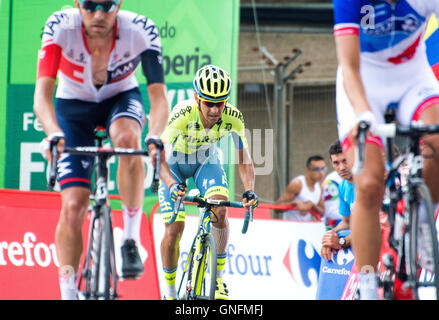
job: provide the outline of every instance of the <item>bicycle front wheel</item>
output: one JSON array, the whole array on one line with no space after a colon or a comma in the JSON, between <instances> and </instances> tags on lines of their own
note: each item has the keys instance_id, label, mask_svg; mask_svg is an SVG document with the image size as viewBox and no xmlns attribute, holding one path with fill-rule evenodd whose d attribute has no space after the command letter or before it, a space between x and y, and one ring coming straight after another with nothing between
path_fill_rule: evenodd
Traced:
<instances>
[{"instance_id":1,"label":"bicycle front wheel","mask_svg":"<svg viewBox=\"0 0 439 320\"><path fill-rule=\"evenodd\" d=\"M203 236L199 239L199 243L196 247L196 251L193 257L194 260L192 264L191 277L193 294L189 295L194 299L199 300L214 300L215 298L216 281L217 271L217 256L215 242L211 233Z\"/></svg>"},{"instance_id":2,"label":"bicycle front wheel","mask_svg":"<svg viewBox=\"0 0 439 320\"><path fill-rule=\"evenodd\" d=\"M406 256L407 260L406 264L408 279L413 291L413 298L417 300L420 299L439 299L439 279L438 275L439 271L439 256L437 234L434 216L434 209L429 190L422 181L418 181L413 184L408 208L410 216L409 227L409 233L406 234L406 249L408 249Z\"/></svg>"},{"instance_id":3,"label":"bicycle front wheel","mask_svg":"<svg viewBox=\"0 0 439 320\"><path fill-rule=\"evenodd\" d=\"M112 239L111 220L111 209L107 206L101 207L100 222L102 225L102 237L100 255L100 267L98 275L99 278L98 283L99 284L98 289L101 299L108 300L112 297L111 292L110 280L111 272L111 243Z\"/></svg>"}]
</instances>

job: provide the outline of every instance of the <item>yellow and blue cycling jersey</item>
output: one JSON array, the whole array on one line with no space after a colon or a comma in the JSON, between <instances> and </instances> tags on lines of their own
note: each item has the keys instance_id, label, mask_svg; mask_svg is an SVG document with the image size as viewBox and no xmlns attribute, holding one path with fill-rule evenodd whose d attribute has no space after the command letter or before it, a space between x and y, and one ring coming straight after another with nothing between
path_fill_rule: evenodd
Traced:
<instances>
[{"instance_id":1,"label":"yellow and blue cycling jersey","mask_svg":"<svg viewBox=\"0 0 439 320\"><path fill-rule=\"evenodd\" d=\"M200 118L198 103L193 99L189 99L178 103L171 112L167 127L161 137L163 141L172 145L174 151L187 154L191 154L204 147L208 147L216 143L226 136L231 134L237 149L247 148L247 141L245 137L245 127L242 113L235 107L227 102L221 117L215 125L210 129L206 131Z\"/></svg>"},{"instance_id":2,"label":"yellow and blue cycling jersey","mask_svg":"<svg viewBox=\"0 0 439 320\"><path fill-rule=\"evenodd\" d=\"M235 107L227 102L221 117L211 129L206 130L201 122L199 107L195 100L191 99L178 103L171 112L167 126L161 137L162 141L172 146L172 154L167 160L173 178L179 182L186 182L189 177L193 179L202 196L208 198L214 195L221 195L228 198L228 187L227 178L222 165L216 143L229 134L233 137L236 149L248 148L247 141L245 135L245 127L242 113ZM159 189L159 200L163 221L167 223L172 216L175 202L171 200L169 188L162 182ZM185 221L184 205L175 221Z\"/></svg>"}]
</instances>

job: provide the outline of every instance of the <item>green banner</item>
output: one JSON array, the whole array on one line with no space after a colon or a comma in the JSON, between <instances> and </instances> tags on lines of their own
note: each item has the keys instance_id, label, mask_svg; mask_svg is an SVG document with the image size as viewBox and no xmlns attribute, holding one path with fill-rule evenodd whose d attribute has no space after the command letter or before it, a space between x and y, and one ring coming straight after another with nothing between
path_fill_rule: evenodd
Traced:
<instances>
[{"instance_id":1,"label":"green banner","mask_svg":"<svg viewBox=\"0 0 439 320\"><path fill-rule=\"evenodd\" d=\"M0 186L4 186L5 176L4 174L5 170L5 165L6 161L5 156L6 122L6 114L7 92L9 57L9 36L10 24L9 20L10 14L10 8L9 1L4 0L0 0L0 71Z\"/></svg>"},{"instance_id":2,"label":"green banner","mask_svg":"<svg viewBox=\"0 0 439 320\"><path fill-rule=\"evenodd\" d=\"M1 0L0 9L0 61L7 61L0 70L0 161L2 175L0 179L0 187L25 190L46 190L46 170L47 164L39 152L39 143L45 135L33 111L33 99L38 51L41 45L41 34L47 18L55 11L74 6L73 0ZM167 88L167 98L172 108L179 101L193 96L192 82L195 71L202 66L211 63L219 65L230 72L233 79L237 79L237 50L239 26L239 0L222 1L186 0L147 1L143 0L123 0L122 9L136 12L153 20L158 28L161 37L163 50L163 63ZM147 113L149 109L145 79L139 68L137 74ZM225 168L231 189L229 194L234 195L234 170L233 161L229 161ZM116 159L110 166L110 188L112 193L118 193L115 181L116 171ZM234 154L228 150L223 150L230 157ZM236 101L236 95L232 95L232 104ZM235 80L234 93L237 88ZM147 189L146 195L151 195Z\"/></svg>"}]
</instances>

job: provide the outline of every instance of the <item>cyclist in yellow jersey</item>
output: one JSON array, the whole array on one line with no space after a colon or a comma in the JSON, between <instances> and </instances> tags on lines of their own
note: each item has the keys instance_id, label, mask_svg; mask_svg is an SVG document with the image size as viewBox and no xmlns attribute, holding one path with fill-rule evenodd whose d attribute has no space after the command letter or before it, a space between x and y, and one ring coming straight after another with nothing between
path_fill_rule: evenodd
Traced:
<instances>
[{"instance_id":1,"label":"cyclist in yellow jersey","mask_svg":"<svg viewBox=\"0 0 439 320\"><path fill-rule=\"evenodd\" d=\"M227 102L231 91L231 79L227 72L219 67L212 65L207 65L197 71L194 81L195 98L178 103L171 112L167 126L161 137L164 143L171 147L173 153L168 158L168 163L174 179L181 183L192 177L203 197L224 200L228 199L228 190L227 179L220 160L216 144L220 139L231 134L238 152L238 163L240 176L246 192L242 196L246 207L252 206L257 208L258 198L254 193L254 183L255 179L253 162L248 151L246 138L244 133L245 129L244 120L242 114L238 109ZM165 299L177 299L175 282L179 253L179 242L183 232L185 216L183 205L174 224L167 224L173 212L177 189L177 183L169 189L162 184L159 190L160 207L165 225L165 233L161 243L161 254L166 283ZM212 219L212 234L215 240L218 257L217 262L218 267L216 299L228 299L228 291L222 279L222 273L224 269L229 235L229 227L226 208L220 207L215 210L216 219Z\"/></svg>"}]
</instances>

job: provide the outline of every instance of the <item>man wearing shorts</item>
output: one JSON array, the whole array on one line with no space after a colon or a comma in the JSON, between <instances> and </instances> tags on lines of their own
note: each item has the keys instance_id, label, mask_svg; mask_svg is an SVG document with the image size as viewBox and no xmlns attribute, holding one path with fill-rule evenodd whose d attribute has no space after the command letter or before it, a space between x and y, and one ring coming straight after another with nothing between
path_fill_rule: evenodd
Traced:
<instances>
[{"instance_id":1,"label":"man wearing shorts","mask_svg":"<svg viewBox=\"0 0 439 320\"><path fill-rule=\"evenodd\" d=\"M56 12L47 20L42 37L42 47L39 53L37 77L34 100L34 110L48 137L43 144L43 153L52 161L47 145L50 140L59 139L57 152L62 153L64 147L87 146L94 144L94 129L98 126L105 127L115 147L139 149L145 118L142 99L135 76L135 72L140 61L148 84L147 88L151 107L149 129L146 143L153 159L161 143L158 138L165 127L169 112L165 92L164 76L161 60L161 44L157 29L151 20L131 12L120 10L121 0L101 1L75 0L76 8ZM62 299L76 299L76 280L82 249L82 225L88 209L90 192L90 179L93 167L93 158L62 154L58 164L58 182L61 189L62 207L55 235L55 243L60 264L59 279ZM145 168L141 157L121 157L118 164L117 181L123 207L124 227L122 251L122 278L137 278L142 274L144 268L138 252L144 192ZM169 185L176 183L168 171L162 170L162 178ZM53 97L57 76L56 109L53 104Z\"/></svg>"},{"instance_id":2,"label":"man wearing shorts","mask_svg":"<svg viewBox=\"0 0 439 320\"><path fill-rule=\"evenodd\" d=\"M366 156L362 174L354 176L356 198L352 213L351 224L353 245L359 276L360 295L362 299L378 299L376 272L380 248L380 233L379 214L384 192L384 177L385 171L382 140L373 134L375 125L384 122L384 114L388 104L398 103L396 114L399 123L406 124L420 120L425 124L439 123L439 86L427 59L423 37L426 24L431 14L439 12L439 1L435 0L333 0L335 25L334 30L339 66L337 74L336 95L339 139L349 160L353 162L357 134L358 122L364 120L371 124L366 144ZM439 201L439 154L434 159L424 159L424 177L435 202ZM439 139L437 135L425 137L423 141L430 143L435 149L439 150Z\"/></svg>"},{"instance_id":3,"label":"man wearing shorts","mask_svg":"<svg viewBox=\"0 0 439 320\"><path fill-rule=\"evenodd\" d=\"M254 192L254 185L255 179L253 162L248 151L243 115L236 107L227 102L231 92L231 80L229 74L221 68L213 65L207 65L197 71L194 80L194 99L185 100L176 105L170 115L168 124L162 136L163 142L171 147L172 154L167 160L174 179L181 183L192 177L202 197L221 200L225 200L229 198L227 178L221 163L216 143L230 134L238 151L238 166L241 179L244 186L243 202L246 207L257 207L258 199ZM169 189L162 185L159 190L159 198L162 215L165 225L165 233L161 243L161 254L165 280L165 299L172 300L177 298L175 283L179 253L179 242L183 232L185 216L184 207L180 210L174 223L168 223L173 213L175 203L171 198L174 188ZM213 210L216 218L212 217L211 233L215 241L217 254L217 275L215 299L228 300L228 290L222 278L227 256L226 252L229 236L229 225L227 217L227 211L225 207L218 207Z\"/></svg>"}]
</instances>

